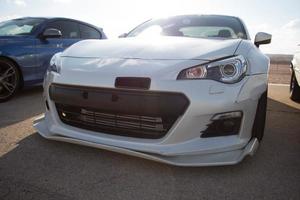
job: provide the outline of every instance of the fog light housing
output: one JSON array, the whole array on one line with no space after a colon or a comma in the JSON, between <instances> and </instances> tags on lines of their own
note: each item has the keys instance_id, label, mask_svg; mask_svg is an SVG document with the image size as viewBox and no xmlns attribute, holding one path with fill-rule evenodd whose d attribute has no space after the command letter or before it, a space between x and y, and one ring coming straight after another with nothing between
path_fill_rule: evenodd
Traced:
<instances>
[{"instance_id":1,"label":"fog light housing","mask_svg":"<svg viewBox=\"0 0 300 200\"><path fill-rule=\"evenodd\" d=\"M233 111L235 112L220 113L213 116L211 120L211 123L207 125L207 127L203 132L202 130L201 138L214 137L225 136L236 135L239 133L243 114L241 111Z\"/></svg>"}]
</instances>

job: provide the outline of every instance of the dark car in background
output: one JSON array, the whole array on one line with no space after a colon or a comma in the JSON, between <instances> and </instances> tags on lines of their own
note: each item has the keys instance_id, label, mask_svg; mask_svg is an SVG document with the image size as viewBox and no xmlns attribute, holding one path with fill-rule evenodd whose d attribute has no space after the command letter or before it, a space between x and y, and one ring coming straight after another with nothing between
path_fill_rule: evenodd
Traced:
<instances>
[{"instance_id":1,"label":"dark car in background","mask_svg":"<svg viewBox=\"0 0 300 200\"><path fill-rule=\"evenodd\" d=\"M39 85L42 83L44 75L49 65L49 62L51 58L55 53L63 51L64 49L81 40L88 39L105 39L107 38L102 29L87 23L71 19L63 18L37 18L27 17L6 21L0 23L0 102L3 102L9 99L16 93L19 88L24 87Z\"/></svg>"}]
</instances>

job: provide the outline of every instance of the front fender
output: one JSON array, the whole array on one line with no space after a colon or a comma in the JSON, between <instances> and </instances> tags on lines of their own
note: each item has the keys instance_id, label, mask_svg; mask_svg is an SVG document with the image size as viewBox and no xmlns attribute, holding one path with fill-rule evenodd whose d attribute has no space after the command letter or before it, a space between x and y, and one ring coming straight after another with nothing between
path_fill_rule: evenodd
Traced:
<instances>
[{"instance_id":1,"label":"front fender","mask_svg":"<svg viewBox=\"0 0 300 200\"><path fill-rule=\"evenodd\" d=\"M16 64L22 74L23 79L26 86L26 82L30 81L35 80L35 73L37 64L36 60L36 56L35 39L29 38L16 38L14 39L8 39L0 45L0 57L10 60Z\"/></svg>"},{"instance_id":2,"label":"front fender","mask_svg":"<svg viewBox=\"0 0 300 200\"><path fill-rule=\"evenodd\" d=\"M246 58L247 58L249 64L248 71L247 70L248 75L267 74L268 74L269 69L270 65L270 61L269 57L265 55L261 52L259 48L258 48L249 40L243 40L236 52L237 55L242 55Z\"/></svg>"}]
</instances>

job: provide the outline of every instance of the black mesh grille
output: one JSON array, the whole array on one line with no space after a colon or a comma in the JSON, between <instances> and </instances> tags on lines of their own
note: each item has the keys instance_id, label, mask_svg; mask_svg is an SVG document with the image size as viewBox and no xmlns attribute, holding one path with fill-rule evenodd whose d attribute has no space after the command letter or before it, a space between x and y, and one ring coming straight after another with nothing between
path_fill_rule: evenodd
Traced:
<instances>
[{"instance_id":1,"label":"black mesh grille","mask_svg":"<svg viewBox=\"0 0 300 200\"><path fill-rule=\"evenodd\" d=\"M177 118L176 116L170 117L155 117L136 115L115 114L102 112L98 110L95 110L87 108L82 108L71 106L64 105L60 104L56 104L57 110L61 121L67 124L77 127L95 131L118 135L122 135L126 136L148 138L159 138L165 135Z\"/></svg>"},{"instance_id":2,"label":"black mesh grille","mask_svg":"<svg viewBox=\"0 0 300 200\"><path fill-rule=\"evenodd\" d=\"M72 126L104 133L109 134L118 135L141 138L162 138L170 129L179 116L183 114L189 103L186 97L179 93L154 92L111 89L92 88L75 88L70 86L52 85L50 89L50 97L55 102L58 114L62 122Z\"/></svg>"}]
</instances>

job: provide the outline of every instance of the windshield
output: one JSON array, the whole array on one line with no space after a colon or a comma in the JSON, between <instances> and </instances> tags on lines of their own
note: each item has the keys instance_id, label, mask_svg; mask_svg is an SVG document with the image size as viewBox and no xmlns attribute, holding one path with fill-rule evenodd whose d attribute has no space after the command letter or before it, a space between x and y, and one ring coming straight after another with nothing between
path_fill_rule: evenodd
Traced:
<instances>
[{"instance_id":1,"label":"windshield","mask_svg":"<svg viewBox=\"0 0 300 200\"><path fill-rule=\"evenodd\" d=\"M43 19L37 19L30 18L26 19L19 19L11 20L0 23L0 36L4 36L23 35L30 35L36 26L40 24L40 23L44 21Z\"/></svg>"},{"instance_id":2,"label":"windshield","mask_svg":"<svg viewBox=\"0 0 300 200\"><path fill-rule=\"evenodd\" d=\"M247 35L244 27L238 18L233 17L221 16L201 16L192 15L188 16L178 16L167 18L151 20L146 22L139 26L129 33L127 37L143 36L145 37L157 35L172 36L188 37L199 38L230 38L228 39L238 38L247 39Z\"/></svg>"}]
</instances>

